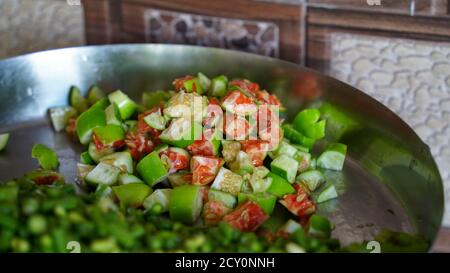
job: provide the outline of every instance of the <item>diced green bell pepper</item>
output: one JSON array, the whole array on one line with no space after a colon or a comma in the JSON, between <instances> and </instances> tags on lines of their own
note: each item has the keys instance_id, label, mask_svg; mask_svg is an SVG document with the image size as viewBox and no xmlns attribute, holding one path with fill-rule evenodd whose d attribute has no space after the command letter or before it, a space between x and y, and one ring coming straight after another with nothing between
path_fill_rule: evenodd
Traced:
<instances>
[{"instance_id":1,"label":"diced green bell pepper","mask_svg":"<svg viewBox=\"0 0 450 273\"><path fill-rule=\"evenodd\" d=\"M99 162L102 162L118 168L123 172L129 173L133 173L133 160L131 154L128 152L116 152L109 155L103 156L105 157L100 158Z\"/></svg>"},{"instance_id":2,"label":"diced green bell pepper","mask_svg":"<svg viewBox=\"0 0 450 273\"><path fill-rule=\"evenodd\" d=\"M280 155L271 162L271 171L287 180L288 182L292 183L295 181L296 175L298 168L299 163L294 159L286 155Z\"/></svg>"},{"instance_id":3,"label":"diced green bell pepper","mask_svg":"<svg viewBox=\"0 0 450 273\"><path fill-rule=\"evenodd\" d=\"M126 120L130 118L135 112L137 108L137 107L136 103L132 100L125 94L122 91L118 90L108 95L108 97L111 103L114 104L114 103L118 106L121 116L122 120Z\"/></svg>"},{"instance_id":4,"label":"diced green bell pepper","mask_svg":"<svg viewBox=\"0 0 450 273\"><path fill-rule=\"evenodd\" d=\"M70 89L69 94L69 104L74 108L80 113L82 113L88 109L88 103L81 93L81 92L78 87L74 86L73 85Z\"/></svg>"},{"instance_id":5,"label":"diced green bell pepper","mask_svg":"<svg viewBox=\"0 0 450 273\"><path fill-rule=\"evenodd\" d=\"M322 216L315 214L310 217L309 221L309 225L308 234L313 236L327 239L330 237L331 233L331 225L328 219Z\"/></svg>"},{"instance_id":6,"label":"diced green bell pepper","mask_svg":"<svg viewBox=\"0 0 450 273\"><path fill-rule=\"evenodd\" d=\"M5 134L0 134L0 151L2 151L6 146L8 142L10 135L9 133L3 133Z\"/></svg>"},{"instance_id":7,"label":"diced green bell pepper","mask_svg":"<svg viewBox=\"0 0 450 273\"><path fill-rule=\"evenodd\" d=\"M124 185L124 184L137 183L145 183L142 180L135 176L131 174L126 173L122 173L121 175L120 173L118 180L119 184Z\"/></svg>"},{"instance_id":8,"label":"diced green bell pepper","mask_svg":"<svg viewBox=\"0 0 450 273\"><path fill-rule=\"evenodd\" d=\"M183 148L187 147L195 141L201 139L202 133L202 125L187 118L179 118L172 121L169 127L163 131L159 137L162 142L178 147Z\"/></svg>"},{"instance_id":9,"label":"diced green bell pepper","mask_svg":"<svg viewBox=\"0 0 450 273\"><path fill-rule=\"evenodd\" d=\"M88 148L88 153L89 155L95 163L98 163L100 159L101 158L110 154L114 153L114 149L110 146L105 146L101 149L99 150L98 151L94 142L90 142Z\"/></svg>"},{"instance_id":10,"label":"diced green bell pepper","mask_svg":"<svg viewBox=\"0 0 450 273\"><path fill-rule=\"evenodd\" d=\"M214 189L210 189L208 192L208 200L213 201L218 201L222 202L225 206L229 208L233 208L236 206L237 202L236 197L229 193L222 191Z\"/></svg>"},{"instance_id":11,"label":"diced green bell pepper","mask_svg":"<svg viewBox=\"0 0 450 273\"><path fill-rule=\"evenodd\" d=\"M89 144L92 134L93 129L97 127L106 125L106 117L104 111L98 108L91 108L80 115L77 120L76 124L77 124L76 128L77 134L81 144L85 145Z\"/></svg>"},{"instance_id":12,"label":"diced green bell pepper","mask_svg":"<svg viewBox=\"0 0 450 273\"><path fill-rule=\"evenodd\" d=\"M202 88L203 92L204 93L209 90L211 84L211 80L204 74L201 72L200 71L197 75L197 77Z\"/></svg>"},{"instance_id":13,"label":"diced green bell pepper","mask_svg":"<svg viewBox=\"0 0 450 273\"><path fill-rule=\"evenodd\" d=\"M331 185L327 187L318 195L317 199L317 203L322 203L332 199L334 199L338 197L338 195L334 185Z\"/></svg>"},{"instance_id":14,"label":"diced green bell pepper","mask_svg":"<svg viewBox=\"0 0 450 273\"><path fill-rule=\"evenodd\" d=\"M157 90L159 91L149 92L144 92L142 95L142 102L144 106L148 109L151 109L156 106L160 106L161 102L165 102L165 101L169 100L172 95L173 94L169 91Z\"/></svg>"},{"instance_id":15,"label":"diced green bell pepper","mask_svg":"<svg viewBox=\"0 0 450 273\"><path fill-rule=\"evenodd\" d=\"M312 108L310 109L306 109L298 113L293 122L293 127L298 131L307 137L316 140L325 137L325 130L326 122L325 120L319 121L320 117L320 110Z\"/></svg>"},{"instance_id":16,"label":"diced green bell pepper","mask_svg":"<svg viewBox=\"0 0 450 273\"><path fill-rule=\"evenodd\" d=\"M104 97L105 97L105 93L103 92L101 88L96 85L94 85L90 87L87 94L87 99L89 104L92 105L93 105L98 101Z\"/></svg>"},{"instance_id":17,"label":"diced green bell pepper","mask_svg":"<svg viewBox=\"0 0 450 273\"><path fill-rule=\"evenodd\" d=\"M88 151L87 151L80 153L80 162L84 164L90 165L94 165L95 163L95 162L91 156L90 156Z\"/></svg>"},{"instance_id":18,"label":"diced green bell pepper","mask_svg":"<svg viewBox=\"0 0 450 273\"><path fill-rule=\"evenodd\" d=\"M315 191L319 186L325 182L325 177L320 171L316 170L311 170L300 174L296 179L297 181L302 183L307 186L307 188L311 191Z\"/></svg>"},{"instance_id":19,"label":"diced green bell pepper","mask_svg":"<svg viewBox=\"0 0 450 273\"><path fill-rule=\"evenodd\" d=\"M200 83L199 79L196 77L185 81L183 84L184 90L189 93L195 92L200 95L204 93L205 91Z\"/></svg>"},{"instance_id":20,"label":"diced green bell pepper","mask_svg":"<svg viewBox=\"0 0 450 273\"><path fill-rule=\"evenodd\" d=\"M256 202L264 211L266 213L270 215L273 211L275 207L277 199L278 198L274 195L267 193L257 193L253 194L243 193L239 193L238 196L238 204L241 204L249 200Z\"/></svg>"},{"instance_id":21,"label":"diced green bell pepper","mask_svg":"<svg viewBox=\"0 0 450 273\"><path fill-rule=\"evenodd\" d=\"M110 104L105 110L106 120L106 124L109 125L114 125L121 126L122 122L120 113L119 109L117 105L113 103L114 104Z\"/></svg>"},{"instance_id":22,"label":"diced green bell pepper","mask_svg":"<svg viewBox=\"0 0 450 273\"><path fill-rule=\"evenodd\" d=\"M202 210L203 203L202 198L202 190L200 186L190 185L184 185L173 189L170 202L169 209L170 218L175 221L179 221L184 223L191 224L195 222L198 218Z\"/></svg>"},{"instance_id":23,"label":"diced green bell pepper","mask_svg":"<svg viewBox=\"0 0 450 273\"><path fill-rule=\"evenodd\" d=\"M267 176L272 179L272 182L270 186L267 190L267 192L272 194L280 198L287 194L291 194L295 193L295 189L288 181L272 172L270 172Z\"/></svg>"},{"instance_id":24,"label":"diced green bell pepper","mask_svg":"<svg viewBox=\"0 0 450 273\"><path fill-rule=\"evenodd\" d=\"M77 111L74 107L68 106L64 106L62 107L58 107L50 108L48 111L52 126L56 132L59 132L63 130L67 124L68 120L77 116L78 112Z\"/></svg>"},{"instance_id":25,"label":"diced green bell pepper","mask_svg":"<svg viewBox=\"0 0 450 273\"><path fill-rule=\"evenodd\" d=\"M155 191L144 200L143 205L146 211L148 211L152 214L158 215L159 214L169 211L169 206L171 198L172 189L156 189Z\"/></svg>"},{"instance_id":26,"label":"diced green bell pepper","mask_svg":"<svg viewBox=\"0 0 450 273\"><path fill-rule=\"evenodd\" d=\"M106 110L106 109L110 104L110 102L108 98L106 97L104 97L102 98L93 104L90 108L90 109L97 108L101 110Z\"/></svg>"},{"instance_id":27,"label":"diced green bell pepper","mask_svg":"<svg viewBox=\"0 0 450 273\"><path fill-rule=\"evenodd\" d=\"M125 133L122 127L118 125L106 125L104 126L100 126L93 129L93 132L99 141L104 145L110 145L117 141L123 140L125 137Z\"/></svg>"},{"instance_id":28,"label":"diced green bell pepper","mask_svg":"<svg viewBox=\"0 0 450 273\"><path fill-rule=\"evenodd\" d=\"M41 167L46 170L55 170L59 165L59 161L57 155L55 151L42 144L35 144L32 149L32 157L37 159L38 160Z\"/></svg>"},{"instance_id":29,"label":"diced green bell pepper","mask_svg":"<svg viewBox=\"0 0 450 273\"><path fill-rule=\"evenodd\" d=\"M135 207L140 207L143 203L146 198L152 193L152 189L148 185L141 183L132 183L128 184L111 187L114 193L118 199L122 208Z\"/></svg>"},{"instance_id":30,"label":"diced green bell pepper","mask_svg":"<svg viewBox=\"0 0 450 273\"><path fill-rule=\"evenodd\" d=\"M347 146L344 144L338 143L336 143L331 145L321 154L317 160L317 165L320 167L333 170L340 171L344 168L343 167L345 160L347 150Z\"/></svg>"},{"instance_id":31,"label":"diced green bell pepper","mask_svg":"<svg viewBox=\"0 0 450 273\"><path fill-rule=\"evenodd\" d=\"M88 183L96 185L101 184L110 185L114 185L117 181L120 171L119 169L115 167L105 163L99 163L95 168L86 175L85 180Z\"/></svg>"},{"instance_id":32,"label":"diced green bell pepper","mask_svg":"<svg viewBox=\"0 0 450 273\"><path fill-rule=\"evenodd\" d=\"M219 97L223 97L226 93L227 91L228 79L226 76L222 75L216 77L211 80L211 84L209 90L209 94L210 96Z\"/></svg>"},{"instance_id":33,"label":"diced green bell pepper","mask_svg":"<svg viewBox=\"0 0 450 273\"><path fill-rule=\"evenodd\" d=\"M141 177L148 185L153 186L158 183L162 181L166 176L168 172L167 166L164 163L160 158L157 152L153 151L153 152L149 154L139 161L136 167L137 171Z\"/></svg>"},{"instance_id":34,"label":"diced green bell pepper","mask_svg":"<svg viewBox=\"0 0 450 273\"><path fill-rule=\"evenodd\" d=\"M307 137L295 129L294 128L291 124L283 124L282 127L284 134L285 137L291 141L295 143L297 143L310 149L314 146L315 142L315 140Z\"/></svg>"}]
</instances>

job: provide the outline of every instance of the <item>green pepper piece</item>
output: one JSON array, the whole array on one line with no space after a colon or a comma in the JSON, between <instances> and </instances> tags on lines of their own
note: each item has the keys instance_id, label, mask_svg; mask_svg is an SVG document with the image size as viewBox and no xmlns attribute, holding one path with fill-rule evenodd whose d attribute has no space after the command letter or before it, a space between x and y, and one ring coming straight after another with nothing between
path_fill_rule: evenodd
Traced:
<instances>
[{"instance_id":1,"label":"green pepper piece","mask_svg":"<svg viewBox=\"0 0 450 273\"><path fill-rule=\"evenodd\" d=\"M4 133L6 134L0 134L0 151L2 151L6 146L8 142L10 134L8 133Z\"/></svg>"},{"instance_id":2,"label":"green pepper piece","mask_svg":"<svg viewBox=\"0 0 450 273\"><path fill-rule=\"evenodd\" d=\"M59 165L59 161L57 155L53 150L42 144L35 144L32 149L32 157L37 159L38 160L41 167L46 170L52 170L56 169Z\"/></svg>"},{"instance_id":3,"label":"green pepper piece","mask_svg":"<svg viewBox=\"0 0 450 273\"><path fill-rule=\"evenodd\" d=\"M76 123L77 125L76 129L80 142L84 145L89 144L92 134L93 129L97 127L106 125L106 117L104 111L98 108L91 108L83 113L79 116Z\"/></svg>"},{"instance_id":4,"label":"green pepper piece","mask_svg":"<svg viewBox=\"0 0 450 273\"><path fill-rule=\"evenodd\" d=\"M61 107L54 107L49 109L48 112L52 125L55 131L58 132L62 131L65 127L66 126L69 119L72 118L76 117L78 113L76 109L70 106L65 106Z\"/></svg>"},{"instance_id":5,"label":"green pepper piece","mask_svg":"<svg viewBox=\"0 0 450 273\"><path fill-rule=\"evenodd\" d=\"M168 100L172 95L169 91L157 90L159 91L149 92L144 92L142 96L142 102L144 106L148 109L150 109L156 106L160 106L161 102L164 102Z\"/></svg>"},{"instance_id":6,"label":"green pepper piece","mask_svg":"<svg viewBox=\"0 0 450 273\"><path fill-rule=\"evenodd\" d=\"M80 162L84 164L90 165L94 165L95 163L92 157L90 156L88 151L87 151L80 153Z\"/></svg>"},{"instance_id":7,"label":"green pepper piece","mask_svg":"<svg viewBox=\"0 0 450 273\"><path fill-rule=\"evenodd\" d=\"M306 109L298 113L293 122L293 127L298 131L307 137L311 138L316 140L325 137L325 131L326 121L324 120L318 122L320 115L320 111L317 109L311 108L313 109Z\"/></svg>"},{"instance_id":8,"label":"green pepper piece","mask_svg":"<svg viewBox=\"0 0 450 273\"><path fill-rule=\"evenodd\" d=\"M33 181L36 185L41 185L64 184L64 178L57 172L50 170L44 170L38 169L40 170L29 171L31 172L26 173L24 177L28 179Z\"/></svg>"},{"instance_id":9,"label":"green pepper piece","mask_svg":"<svg viewBox=\"0 0 450 273\"><path fill-rule=\"evenodd\" d=\"M123 121L124 120L129 119L134 113L136 111L137 107L136 103L132 100L125 94L122 91L118 90L108 95L108 97L111 103L115 103L118 107Z\"/></svg>"},{"instance_id":10,"label":"green pepper piece","mask_svg":"<svg viewBox=\"0 0 450 273\"><path fill-rule=\"evenodd\" d=\"M100 126L93 129L93 133L94 133L96 138L104 145L112 145L114 142L122 140L125 138L125 134L122 127L117 125L107 125L103 126Z\"/></svg>"},{"instance_id":11,"label":"green pepper piece","mask_svg":"<svg viewBox=\"0 0 450 273\"><path fill-rule=\"evenodd\" d=\"M267 190L267 192L273 194L279 198L282 198L284 195L289 194L295 193L295 189L288 181L281 177L271 172L266 176L272 178L272 182L270 186Z\"/></svg>"},{"instance_id":12,"label":"green pepper piece","mask_svg":"<svg viewBox=\"0 0 450 273\"><path fill-rule=\"evenodd\" d=\"M172 121L169 127L163 131L159 137L162 142L181 148L185 148L191 144L196 140L200 140L202 135L202 126L200 123L191 121L189 118L179 118Z\"/></svg>"},{"instance_id":13,"label":"green pepper piece","mask_svg":"<svg viewBox=\"0 0 450 273\"><path fill-rule=\"evenodd\" d=\"M228 79L226 76L222 75L216 77L211 80L211 84L209 90L209 94L210 96L221 97L225 95L227 91Z\"/></svg>"},{"instance_id":14,"label":"green pepper piece","mask_svg":"<svg viewBox=\"0 0 450 273\"><path fill-rule=\"evenodd\" d=\"M146 210L155 215L163 213L168 211L170 202L172 189L157 189L150 195L144 200L143 205Z\"/></svg>"},{"instance_id":15,"label":"green pepper piece","mask_svg":"<svg viewBox=\"0 0 450 273\"><path fill-rule=\"evenodd\" d=\"M340 171L344 168L343 167L345 160L347 150L347 146L344 144L339 143L335 143L333 144L332 144L321 154L317 160L317 165L320 167L333 170Z\"/></svg>"},{"instance_id":16,"label":"green pepper piece","mask_svg":"<svg viewBox=\"0 0 450 273\"><path fill-rule=\"evenodd\" d=\"M278 198L274 195L266 193L257 193L255 194L243 193L242 192L238 194L238 204L241 204L249 200L256 202L264 211L266 214L270 215L273 211L275 207L277 199Z\"/></svg>"},{"instance_id":17,"label":"green pepper piece","mask_svg":"<svg viewBox=\"0 0 450 273\"><path fill-rule=\"evenodd\" d=\"M196 93L202 95L205 91L200 83L199 79L197 77L186 81L184 81L183 86L185 91L189 93L195 92Z\"/></svg>"},{"instance_id":18,"label":"green pepper piece","mask_svg":"<svg viewBox=\"0 0 450 273\"><path fill-rule=\"evenodd\" d=\"M291 124L283 124L282 127L284 134L285 137L291 141L306 147L310 149L314 146L315 142L315 140L307 137L300 132L295 129L294 128Z\"/></svg>"},{"instance_id":19,"label":"green pepper piece","mask_svg":"<svg viewBox=\"0 0 450 273\"><path fill-rule=\"evenodd\" d=\"M319 186L325 182L325 177L320 171L316 170L311 170L300 174L297 178L296 181L300 181L301 183L305 184L310 191L312 191L316 190Z\"/></svg>"},{"instance_id":20,"label":"green pepper piece","mask_svg":"<svg viewBox=\"0 0 450 273\"><path fill-rule=\"evenodd\" d=\"M153 186L161 181L167 175L168 171L166 166L159 156L157 152L154 151L143 158L139 162L136 167L137 171L141 177L148 185Z\"/></svg>"},{"instance_id":21,"label":"green pepper piece","mask_svg":"<svg viewBox=\"0 0 450 273\"><path fill-rule=\"evenodd\" d=\"M332 199L334 199L338 197L338 195L334 185L331 185L327 187L318 195L317 199L317 203L322 203Z\"/></svg>"},{"instance_id":22,"label":"green pepper piece","mask_svg":"<svg viewBox=\"0 0 450 273\"><path fill-rule=\"evenodd\" d=\"M69 94L69 104L74 108L80 113L81 113L87 110L89 106L87 100L82 96L81 92L78 87L74 86L73 85L70 89Z\"/></svg>"},{"instance_id":23,"label":"green pepper piece","mask_svg":"<svg viewBox=\"0 0 450 273\"><path fill-rule=\"evenodd\" d=\"M111 104L105 109L106 123L109 125L116 125L120 126L122 123L120 112L118 106L114 103L112 104Z\"/></svg>"},{"instance_id":24,"label":"green pepper piece","mask_svg":"<svg viewBox=\"0 0 450 273\"><path fill-rule=\"evenodd\" d=\"M98 86L94 85L90 87L87 94L87 100L90 105L94 105L94 104L105 96L104 92Z\"/></svg>"},{"instance_id":25,"label":"green pepper piece","mask_svg":"<svg viewBox=\"0 0 450 273\"><path fill-rule=\"evenodd\" d=\"M90 109L97 108L103 110L105 110L110 104L109 99L106 97L104 97L102 98L93 104L90 108Z\"/></svg>"},{"instance_id":26,"label":"green pepper piece","mask_svg":"<svg viewBox=\"0 0 450 273\"><path fill-rule=\"evenodd\" d=\"M201 72L200 71L197 75L197 77L202 88L203 92L203 93L207 91L210 87L211 83L211 81L206 75Z\"/></svg>"},{"instance_id":27,"label":"green pepper piece","mask_svg":"<svg viewBox=\"0 0 450 273\"><path fill-rule=\"evenodd\" d=\"M112 187L113 192L117 197L119 201L122 208L135 207L140 207L143 203L146 197L152 193L152 189L148 185L141 183L133 183L117 186Z\"/></svg>"},{"instance_id":28,"label":"green pepper piece","mask_svg":"<svg viewBox=\"0 0 450 273\"><path fill-rule=\"evenodd\" d=\"M12 183L10 184L2 185L0 188L0 202L11 203L16 202L17 200L19 189L18 185L16 183Z\"/></svg>"},{"instance_id":29,"label":"green pepper piece","mask_svg":"<svg viewBox=\"0 0 450 273\"><path fill-rule=\"evenodd\" d=\"M331 234L331 225L327 218L324 217L316 214L312 215L309 221L309 226L308 233L313 236L316 237L325 238L329 238Z\"/></svg>"},{"instance_id":30,"label":"green pepper piece","mask_svg":"<svg viewBox=\"0 0 450 273\"><path fill-rule=\"evenodd\" d=\"M191 224L195 222L199 216L201 212L203 203L202 200L202 196L201 187L193 185L184 185L173 189L170 202L169 208L169 212L171 219L175 221L179 221L184 223Z\"/></svg>"}]
</instances>

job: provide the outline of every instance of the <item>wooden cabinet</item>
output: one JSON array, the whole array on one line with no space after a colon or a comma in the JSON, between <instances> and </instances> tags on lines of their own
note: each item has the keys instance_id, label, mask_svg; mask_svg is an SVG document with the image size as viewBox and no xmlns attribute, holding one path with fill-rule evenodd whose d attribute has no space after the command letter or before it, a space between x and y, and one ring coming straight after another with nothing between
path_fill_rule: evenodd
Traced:
<instances>
[{"instance_id":1,"label":"wooden cabinet","mask_svg":"<svg viewBox=\"0 0 450 273\"><path fill-rule=\"evenodd\" d=\"M218 47L245 51L283 59L293 62L304 63L304 7L300 1L296 4L280 4L260 1L238 0L223 1L219 0L173 0L169 1L161 0L90 0L84 2L88 43L92 44L115 43L140 43L144 42L155 43L176 43Z\"/></svg>"}]
</instances>

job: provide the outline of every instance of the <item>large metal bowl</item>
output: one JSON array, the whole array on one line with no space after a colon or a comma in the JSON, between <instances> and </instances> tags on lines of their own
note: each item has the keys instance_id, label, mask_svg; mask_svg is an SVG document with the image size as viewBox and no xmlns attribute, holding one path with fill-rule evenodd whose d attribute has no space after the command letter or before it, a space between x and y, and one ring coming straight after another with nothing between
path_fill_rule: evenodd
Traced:
<instances>
[{"instance_id":1,"label":"large metal bowl","mask_svg":"<svg viewBox=\"0 0 450 273\"><path fill-rule=\"evenodd\" d=\"M107 91L121 89L139 101L142 91L170 88L172 80L177 77L202 71L208 75L224 74L233 77L245 77L260 83L263 87L276 92L288 108L287 116L291 117L303 107L311 104L320 105L325 104L345 111L346 119L352 126L347 126L329 120L330 140L348 143L349 155L342 174L331 174L343 191L339 199L319 206L321 212L329 215L336 226L334 233L344 244L355 241L369 240L383 228L422 234L432 244L440 227L444 209L442 181L429 149L406 123L384 106L362 92L337 80L287 62L255 55L218 49L173 45L113 45L72 48L42 52L8 59L0 62L0 132L12 132L10 143L6 150L0 154L0 180L4 181L21 175L25 172L38 167L30 155L32 144L43 143L56 149L62 163L60 169L68 181L74 179L78 153L84 148L69 141L64 133L54 134L45 113L50 106L67 105L68 90L71 85L76 85L85 91L91 84L98 84Z\"/></svg>"}]
</instances>

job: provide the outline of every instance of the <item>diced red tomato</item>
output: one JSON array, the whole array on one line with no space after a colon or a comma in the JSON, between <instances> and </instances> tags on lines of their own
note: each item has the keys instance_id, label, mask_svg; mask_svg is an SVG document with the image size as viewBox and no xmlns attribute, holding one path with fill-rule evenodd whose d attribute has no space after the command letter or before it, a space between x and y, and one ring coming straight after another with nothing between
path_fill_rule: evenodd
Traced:
<instances>
[{"instance_id":1,"label":"diced red tomato","mask_svg":"<svg viewBox=\"0 0 450 273\"><path fill-rule=\"evenodd\" d=\"M189 158L184 154L175 152L175 151L169 148L169 149L163 151L159 154L162 160L168 164L169 168L169 173L173 173L180 170L184 170L189 168Z\"/></svg>"},{"instance_id":2,"label":"diced red tomato","mask_svg":"<svg viewBox=\"0 0 450 273\"><path fill-rule=\"evenodd\" d=\"M261 90L256 93L256 98L261 104L265 104L277 106L281 106L281 103L277 96L273 94L271 94L265 90Z\"/></svg>"},{"instance_id":3,"label":"diced red tomato","mask_svg":"<svg viewBox=\"0 0 450 273\"><path fill-rule=\"evenodd\" d=\"M218 100L214 98L211 98L207 107L207 111L206 116L203 121L203 125L207 128L213 128L219 126L223 119L223 112L222 108L221 108Z\"/></svg>"},{"instance_id":4,"label":"diced red tomato","mask_svg":"<svg viewBox=\"0 0 450 273\"><path fill-rule=\"evenodd\" d=\"M244 115L250 114L256 112L257 108L257 106L254 102L252 98L248 97L241 92L239 91L232 91L227 94L224 98L222 102L222 104L225 108L227 110L235 114Z\"/></svg>"},{"instance_id":5,"label":"diced red tomato","mask_svg":"<svg viewBox=\"0 0 450 273\"><path fill-rule=\"evenodd\" d=\"M269 150L269 142L264 141L260 140L246 140L240 142L242 147L242 149L245 153L249 154L252 160L252 163L255 167L262 166L264 160L267 155L267 153Z\"/></svg>"},{"instance_id":6,"label":"diced red tomato","mask_svg":"<svg viewBox=\"0 0 450 273\"><path fill-rule=\"evenodd\" d=\"M76 118L70 118L67 123L66 128L65 126L65 131L70 138L76 139L77 135L76 130L77 123L76 125Z\"/></svg>"},{"instance_id":7,"label":"diced red tomato","mask_svg":"<svg viewBox=\"0 0 450 273\"><path fill-rule=\"evenodd\" d=\"M143 134L141 133L135 133L129 132L128 134L127 132L125 139L125 143L129 150L134 160L138 160L140 159L154 150L155 144Z\"/></svg>"},{"instance_id":8,"label":"diced red tomato","mask_svg":"<svg viewBox=\"0 0 450 273\"><path fill-rule=\"evenodd\" d=\"M57 175L44 175L46 176L41 176L33 178L33 182L38 185L51 185L55 183L54 182L61 178Z\"/></svg>"},{"instance_id":9,"label":"diced red tomato","mask_svg":"<svg viewBox=\"0 0 450 273\"><path fill-rule=\"evenodd\" d=\"M250 124L244 116L234 114L234 115L227 114L225 119L224 122L224 130L226 137L227 140L245 140L250 133L251 124L250 126Z\"/></svg>"},{"instance_id":10,"label":"diced red tomato","mask_svg":"<svg viewBox=\"0 0 450 273\"><path fill-rule=\"evenodd\" d=\"M229 208L225 206L222 202L216 200L213 200L209 201L204 205L202 214L205 224L210 225L214 225L218 223L222 220L223 216L227 214L230 210Z\"/></svg>"},{"instance_id":11,"label":"diced red tomato","mask_svg":"<svg viewBox=\"0 0 450 273\"><path fill-rule=\"evenodd\" d=\"M145 122L144 118L148 115L157 111L161 111L163 110L159 107L155 107L150 110L138 115L138 120L136 133L139 135L142 135L153 143L153 146L159 145L161 141L160 141L159 137L161 133L162 132L158 130L151 127Z\"/></svg>"},{"instance_id":12,"label":"diced red tomato","mask_svg":"<svg viewBox=\"0 0 450 273\"><path fill-rule=\"evenodd\" d=\"M192 180L192 184L197 185L205 185L211 183L215 178L220 168L223 164L223 160L220 158L213 157L197 156L193 156L191 160L191 170L193 174Z\"/></svg>"},{"instance_id":13,"label":"diced red tomato","mask_svg":"<svg viewBox=\"0 0 450 273\"><path fill-rule=\"evenodd\" d=\"M224 216L223 220L230 225L235 228L241 231L255 231L260 225L266 221L269 217L257 203L252 201L247 201L239 206L233 211L225 216Z\"/></svg>"},{"instance_id":14,"label":"diced red tomato","mask_svg":"<svg viewBox=\"0 0 450 273\"><path fill-rule=\"evenodd\" d=\"M261 89L257 83L254 83L246 79L234 79L236 80L232 80L229 84L230 87L235 86L239 88L241 90L248 93L254 97L256 97L257 92Z\"/></svg>"},{"instance_id":15,"label":"diced red tomato","mask_svg":"<svg viewBox=\"0 0 450 273\"><path fill-rule=\"evenodd\" d=\"M204 140L196 140L196 141L187 147L187 149L192 155L209 156L214 156L214 152L212 143L210 142L212 141Z\"/></svg>"},{"instance_id":16,"label":"diced red tomato","mask_svg":"<svg viewBox=\"0 0 450 273\"><path fill-rule=\"evenodd\" d=\"M188 75L183 77L175 79L173 82L173 84L176 90L179 91L184 90L184 82L186 81L194 78L194 76L190 75Z\"/></svg>"},{"instance_id":17,"label":"diced red tomato","mask_svg":"<svg viewBox=\"0 0 450 273\"><path fill-rule=\"evenodd\" d=\"M294 188L296 189L296 193L292 194L285 195L283 199L279 202L284 206L292 213L300 217L304 217L309 215L315 212L316 208L315 204L310 200L307 193L299 183L294 183Z\"/></svg>"},{"instance_id":18,"label":"diced red tomato","mask_svg":"<svg viewBox=\"0 0 450 273\"><path fill-rule=\"evenodd\" d=\"M281 138L280 127L280 120L278 112L273 110L271 106L263 105L258 108L258 121L257 119L258 127L258 136L263 140L274 142L275 140L279 140Z\"/></svg>"}]
</instances>

